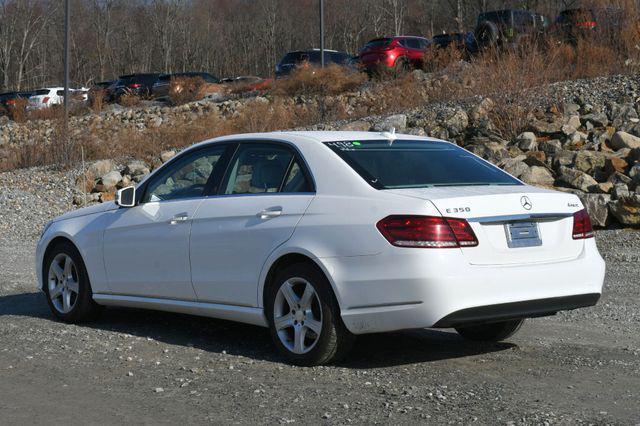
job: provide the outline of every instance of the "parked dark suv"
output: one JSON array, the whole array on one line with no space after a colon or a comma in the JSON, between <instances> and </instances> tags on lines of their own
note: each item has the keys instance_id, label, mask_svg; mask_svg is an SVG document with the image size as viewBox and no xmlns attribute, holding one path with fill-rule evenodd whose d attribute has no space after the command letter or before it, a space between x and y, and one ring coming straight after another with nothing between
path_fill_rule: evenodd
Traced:
<instances>
[{"instance_id":1,"label":"parked dark suv","mask_svg":"<svg viewBox=\"0 0 640 426\"><path fill-rule=\"evenodd\" d=\"M548 19L543 15L531 11L516 9L509 9L505 10L499 10L482 13L478 16L477 24L474 33L479 46L481 48L496 46L516 46L521 44L525 40L529 40L536 39L543 36L549 25Z\"/></svg>"},{"instance_id":2,"label":"parked dark suv","mask_svg":"<svg viewBox=\"0 0 640 426\"><path fill-rule=\"evenodd\" d=\"M553 26L553 34L563 41L574 43L580 39L593 33L596 29L597 25L594 11L590 9L575 8L562 11L558 16Z\"/></svg>"},{"instance_id":3,"label":"parked dark suv","mask_svg":"<svg viewBox=\"0 0 640 426\"><path fill-rule=\"evenodd\" d=\"M123 94L127 93L145 98L152 96L154 86L158 81L161 75L160 73L145 73L143 74L133 74L120 76L117 81L107 88L106 99L110 102L118 102L120 98Z\"/></svg>"},{"instance_id":4,"label":"parked dark suv","mask_svg":"<svg viewBox=\"0 0 640 426\"><path fill-rule=\"evenodd\" d=\"M321 62L320 49L311 49L313 50L297 51L293 51L286 54L276 66L275 74L277 78L285 76L289 74L299 66L302 64L307 63L312 66L320 66ZM324 53L325 65L336 64L344 66L350 66L352 62L352 56L345 52L341 52L333 50L325 50Z\"/></svg>"}]
</instances>

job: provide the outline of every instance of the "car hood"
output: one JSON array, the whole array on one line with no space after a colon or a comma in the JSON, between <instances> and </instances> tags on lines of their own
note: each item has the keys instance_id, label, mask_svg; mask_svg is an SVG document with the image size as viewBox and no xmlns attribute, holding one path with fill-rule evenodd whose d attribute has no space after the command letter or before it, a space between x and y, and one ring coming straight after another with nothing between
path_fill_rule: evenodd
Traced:
<instances>
[{"instance_id":1,"label":"car hood","mask_svg":"<svg viewBox=\"0 0 640 426\"><path fill-rule=\"evenodd\" d=\"M114 210L120 208L112 201L108 202L97 204L87 207L70 211L58 217L53 220L55 222L84 216Z\"/></svg>"}]
</instances>

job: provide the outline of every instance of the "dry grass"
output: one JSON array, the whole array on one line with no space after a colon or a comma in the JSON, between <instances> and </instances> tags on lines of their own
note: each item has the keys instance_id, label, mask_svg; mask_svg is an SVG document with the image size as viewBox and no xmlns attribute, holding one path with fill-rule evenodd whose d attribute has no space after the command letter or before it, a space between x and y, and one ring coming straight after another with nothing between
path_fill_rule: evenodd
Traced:
<instances>
[{"instance_id":1,"label":"dry grass","mask_svg":"<svg viewBox=\"0 0 640 426\"><path fill-rule=\"evenodd\" d=\"M125 92L127 93L122 94L118 100L118 103L124 107L134 107L139 105L141 101L141 99L139 96L129 92Z\"/></svg>"},{"instance_id":2,"label":"dry grass","mask_svg":"<svg viewBox=\"0 0 640 426\"><path fill-rule=\"evenodd\" d=\"M280 96L307 95L321 94L328 95L333 95L356 90L368 79L366 75L335 64L330 65L323 68L319 68L303 64L295 69L288 77L276 80L267 91L272 94Z\"/></svg>"},{"instance_id":3,"label":"dry grass","mask_svg":"<svg viewBox=\"0 0 640 426\"><path fill-rule=\"evenodd\" d=\"M19 98L15 100L14 104L6 108L6 112L9 118L15 122L22 123L26 121L28 117L27 109L28 99L24 98Z\"/></svg>"},{"instance_id":4,"label":"dry grass","mask_svg":"<svg viewBox=\"0 0 640 426\"><path fill-rule=\"evenodd\" d=\"M204 95L203 88L206 83L201 77L182 77L178 78L172 78L170 82L169 94L169 98L172 105L182 105L186 103L197 101L202 99Z\"/></svg>"},{"instance_id":5,"label":"dry grass","mask_svg":"<svg viewBox=\"0 0 640 426\"><path fill-rule=\"evenodd\" d=\"M92 111L96 113L100 113L103 109L106 102L106 91L102 89L93 89L89 91L88 99L89 107Z\"/></svg>"}]
</instances>

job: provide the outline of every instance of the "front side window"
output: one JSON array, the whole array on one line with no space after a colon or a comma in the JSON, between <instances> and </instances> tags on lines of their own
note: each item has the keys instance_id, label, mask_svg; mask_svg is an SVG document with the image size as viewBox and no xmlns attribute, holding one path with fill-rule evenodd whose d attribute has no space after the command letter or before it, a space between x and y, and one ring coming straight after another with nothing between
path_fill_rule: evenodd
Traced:
<instances>
[{"instance_id":1,"label":"front side window","mask_svg":"<svg viewBox=\"0 0 640 426\"><path fill-rule=\"evenodd\" d=\"M307 178L294 156L292 151L283 146L268 144L243 144L239 148L229 167L228 176L225 180L224 191L225 195L238 194L251 194L285 192L310 192L310 186Z\"/></svg>"},{"instance_id":2,"label":"front side window","mask_svg":"<svg viewBox=\"0 0 640 426\"><path fill-rule=\"evenodd\" d=\"M450 143L425 140L368 140L366 141L351 141L329 142L325 144L340 157L374 188L383 189L415 188L445 186L515 185L522 185L522 183L496 167L489 164L465 150Z\"/></svg>"},{"instance_id":3,"label":"front side window","mask_svg":"<svg viewBox=\"0 0 640 426\"><path fill-rule=\"evenodd\" d=\"M178 199L198 197L203 196L206 187L212 175L214 168L226 150L226 146L215 146L198 151L181 159L177 159L174 163L167 166L166 170L160 171L158 176L154 176L148 185L143 198L142 202L174 200Z\"/></svg>"}]
</instances>

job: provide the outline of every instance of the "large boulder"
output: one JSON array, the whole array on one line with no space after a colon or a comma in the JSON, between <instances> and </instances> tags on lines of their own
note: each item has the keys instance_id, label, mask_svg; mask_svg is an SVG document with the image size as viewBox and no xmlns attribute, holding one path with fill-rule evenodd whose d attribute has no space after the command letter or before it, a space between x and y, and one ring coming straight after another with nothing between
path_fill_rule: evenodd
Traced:
<instances>
[{"instance_id":1,"label":"large boulder","mask_svg":"<svg viewBox=\"0 0 640 426\"><path fill-rule=\"evenodd\" d=\"M517 178L519 177L529 170L529 166L522 161L522 158L514 158L512 159L506 159L501 163L501 167L508 173Z\"/></svg>"},{"instance_id":2,"label":"large boulder","mask_svg":"<svg viewBox=\"0 0 640 426\"><path fill-rule=\"evenodd\" d=\"M490 141L488 142L475 144L467 147L467 149L477 155L494 164L498 164L502 160L510 157L509 153L504 144L494 141Z\"/></svg>"},{"instance_id":3,"label":"large boulder","mask_svg":"<svg viewBox=\"0 0 640 426\"><path fill-rule=\"evenodd\" d=\"M587 123L591 123L594 127L605 127L610 123L606 114L601 112L592 112L594 113L587 114L580 117L581 122L585 125L587 125Z\"/></svg>"},{"instance_id":4,"label":"large boulder","mask_svg":"<svg viewBox=\"0 0 640 426\"><path fill-rule=\"evenodd\" d=\"M631 225L635 226L640 225L640 195L636 194L635 195L613 201L609 203L609 208L612 215L623 225Z\"/></svg>"},{"instance_id":5,"label":"large boulder","mask_svg":"<svg viewBox=\"0 0 640 426\"><path fill-rule=\"evenodd\" d=\"M573 134L580 128L581 124L580 117L577 115L572 115L562 127L561 129L564 134L568 136Z\"/></svg>"},{"instance_id":6,"label":"large boulder","mask_svg":"<svg viewBox=\"0 0 640 426\"><path fill-rule=\"evenodd\" d=\"M369 131L371 127L371 124L367 122L362 120L357 120L359 121L355 121L345 124L339 128L341 129L339 130L346 131Z\"/></svg>"},{"instance_id":7,"label":"large boulder","mask_svg":"<svg viewBox=\"0 0 640 426\"><path fill-rule=\"evenodd\" d=\"M177 154L175 150L167 150L160 153L160 159L162 163L165 163L175 156Z\"/></svg>"},{"instance_id":8,"label":"large boulder","mask_svg":"<svg viewBox=\"0 0 640 426\"><path fill-rule=\"evenodd\" d=\"M120 183L122 179L122 175L118 171L114 170L107 173L101 177L101 181L102 187L100 192L110 191L116 188L119 182Z\"/></svg>"},{"instance_id":9,"label":"large boulder","mask_svg":"<svg viewBox=\"0 0 640 426\"><path fill-rule=\"evenodd\" d=\"M542 151L530 151L526 153L526 157L524 161L527 165L532 166L537 166L546 167L546 158L547 160L546 154Z\"/></svg>"},{"instance_id":10,"label":"large boulder","mask_svg":"<svg viewBox=\"0 0 640 426\"><path fill-rule=\"evenodd\" d=\"M546 154L551 155L556 153L562 150L562 144L560 140L554 139L555 140L550 140L539 142L538 147L540 150L545 152Z\"/></svg>"},{"instance_id":11,"label":"large boulder","mask_svg":"<svg viewBox=\"0 0 640 426\"><path fill-rule=\"evenodd\" d=\"M395 114L397 115L392 115L385 118L381 121L373 126L373 130L378 131L389 131L394 128L396 132L402 132L406 129L407 123L407 116L404 114Z\"/></svg>"},{"instance_id":12,"label":"large boulder","mask_svg":"<svg viewBox=\"0 0 640 426\"><path fill-rule=\"evenodd\" d=\"M605 160L604 172L608 175L610 175L617 172L622 173L627 169L628 163L624 159L616 157L610 157Z\"/></svg>"},{"instance_id":13,"label":"large boulder","mask_svg":"<svg viewBox=\"0 0 640 426\"><path fill-rule=\"evenodd\" d=\"M605 166L605 156L601 152L591 151L578 151L574 159L574 167L579 170L586 173L593 174L596 169L601 168Z\"/></svg>"},{"instance_id":14,"label":"large boulder","mask_svg":"<svg viewBox=\"0 0 640 426\"><path fill-rule=\"evenodd\" d=\"M627 148L631 149L640 148L640 138L637 137L625 132L619 131L614 134L611 139L610 143L611 149L618 150L623 148Z\"/></svg>"},{"instance_id":15,"label":"large boulder","mask_svg":"<svg viewBox=\"0 0 640 426\"><path fill-rule=\"evenodd\" d=\"M100 177L106 174L111 171L115 170L117 167L113 160L100 160L94 162L90 164L87 170L87 174L96 177Z\"/></svg>"},{"instance_id":16,"label":"large boulder","mask_svg":"<svg viewBox=\"0 0 640 426\"><path fill-rule=\"evenodd\" d=\"M589 192L591 187L595 187L598 182L594 178L583 172L578 170L562 166L559 170L558 183L572 188L578 189L584 192Z\"/></svg>"},{"instance_id":17,"label":"large boulder","mask_svg":"<svg viewBox=\"0 0 640 426\"><path fill-rule=\"evenodd\" d=\"M531 130L539 135L550 135L561 134L562 132L563 123L559 121L548 121L534 120L531 124Z\"/></svg>"},{"instance_id":18,"label":"large boulder","mask_svg":"<svg viewBox=\"0 0 640 426\"><path fill-rule=\"evenodd\" d=\"M526 183L531 185L544 186L552 186L555 180L551 172L547 168L538 166L532 166L520 176L520 179Z\"/></svg>"},{"instance_id":19,"label":"large boulder","mask_svg":"<svg viewBox=\"0 0 640 426\"><path fill-rule=\"evenodd\" d=\"M448 116L443 120L443 124L446 129L451 137L457 137L463 134L469 123L469 119L465 111L458 109Z\"/></svg>"},{"instance_id":20,"label":"large boulder","mask_svg":"<svg viewBox=\"0 0 640 426\"><path fill-rule=\"evenodd\" d=\"M592 221L593 225L602 227L607 226L609 219L609 212L608 203L610 202L611 196L607 194L582 194L580 197Z\"/></svg>"},{"instance_id":21,"label":"large boulder","mask_svg":"<svg viewBox=\"0 0 640 426\"><path fill-rule=\"evenodd\" d=\"M131 176L145 175L150 173L150 169L144 161L139 160L135 160L128 163L124 170L124 174Z\"/></svg>"},{"instance_id":22,"label":"large boulder","mask_svg":"<svg viewBox=\"0 0 640 426\"><path fill-rule=\"evenodd\" d=\"M537 141L536 135L532 132L522 132L516 139L516 143L519 148L524 151L532 151L536 150L538 146Z\"/></svg>"}]
</instances>

